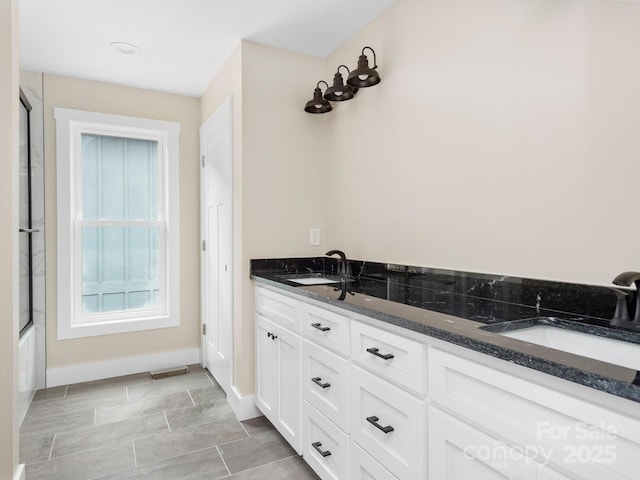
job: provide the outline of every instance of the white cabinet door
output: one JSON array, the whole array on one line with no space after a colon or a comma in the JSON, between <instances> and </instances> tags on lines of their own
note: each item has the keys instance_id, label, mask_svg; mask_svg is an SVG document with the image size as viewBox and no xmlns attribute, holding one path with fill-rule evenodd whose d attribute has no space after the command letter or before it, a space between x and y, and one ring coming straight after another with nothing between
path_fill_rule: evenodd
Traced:
<instances>
[{"instance_id":1,"label":"white cabinet door","mask_svg":"<svg viewBox=\"0 0 640 480\"><path fill-rule=\"evenodd\" d=\"M279 398L278 421L279 429L283 436L299 454L300 453L301 421L301 337L283 328L278 328L276 342L278 346L278 356Z\"/></svg>"},{"instance_id":2,"label":"white cabinet door","mask_svg":"<svg viewBox=\"0 0 640 480\"><path fill-rule=\"evenodd\" d=\"M536 480L536 463L532 460L524 457L520 451L514 449L476 429L430 406L429 411L429 430L428 434L429 452L429 478L441 480Z\"/></svg>"},{"instance_id":3,"label":"white cabinet door","mask_svg":"<svg viewBox=\"0 0 640 480\"><path fill-rule=\"evenodd\" d=\"M256 351L256 394L255 401L257 406L268 419L273 423L277 421L276 417L278 398L278 348L276 342L272 337L277 328L275 324L260 315L256 315L256 337L255 341Z\"/></svg>"},{"instance_id":4,"label":"white cabinet door","mask_svg":"<svg viewBox=\"0 0 640 480\"><path fill-rule=\"evenodd\" d=\"M298 453L300 453L301 409L301 389L300 374L301 352L301 337L267 319L261 315L256 314L256 405Z\"/></svg>"}]
</instances>

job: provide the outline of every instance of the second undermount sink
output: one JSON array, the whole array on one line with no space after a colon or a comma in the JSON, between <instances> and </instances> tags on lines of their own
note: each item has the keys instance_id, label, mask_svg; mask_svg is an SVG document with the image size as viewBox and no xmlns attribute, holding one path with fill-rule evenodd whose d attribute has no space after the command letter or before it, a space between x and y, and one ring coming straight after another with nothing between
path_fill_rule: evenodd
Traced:
<instances>
[{"instance_id":1,"label":"second undermount sink","mask_svg":"<svg viewBox=\"0 0 640 480\"><path fill-rule=\"evenodd\" d=\"M513 330L499 333L504 336L519 339L527 342L578 355L633 369L640 370L640 344L599 336L578 331L555 327L551 325L536 325L536 326Z\"/></svg>"}]
</instances>

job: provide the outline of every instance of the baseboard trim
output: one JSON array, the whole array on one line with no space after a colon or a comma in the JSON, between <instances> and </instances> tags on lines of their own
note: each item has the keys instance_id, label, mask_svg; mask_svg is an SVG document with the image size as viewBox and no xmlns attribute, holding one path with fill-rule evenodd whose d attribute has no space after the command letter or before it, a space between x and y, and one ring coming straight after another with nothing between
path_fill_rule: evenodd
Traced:
<instances>
[{"instance_id":1,"label":"baseboard trim","mask_svg":"<svg viewBox=\"0 0 640 480\"><path fill-rule=\"evenodd\" d=\"M230 390L227 394L227 400L238 420L243 421L262 416L262 414L255 405L254 395L245 396L241 396L237 390L232 386Z\"/></svg>"},{"instance_id":2,"label":"baseboard trim","mask_svg":"<svg viewBox=\"0 0 640 480\"><path fill-rule=\"evenodd\" d=\"M18 465L14 478L16 480L25 480L25 464L22 464Z\"/></svg>"},{"instance_id":3,"label":"baseboard trim","mask_svg":"<svg viewBox=\"0 0 640 480\"><path fill-rule=\"evenodd\" d=\"M47 387L52 387L125 375L132 374L184 365L196 364L200 363L200 348L163 352L155 354L127 357L99 362L86 363L64 367L47 369Z\"/></svg>"}]
</instances>

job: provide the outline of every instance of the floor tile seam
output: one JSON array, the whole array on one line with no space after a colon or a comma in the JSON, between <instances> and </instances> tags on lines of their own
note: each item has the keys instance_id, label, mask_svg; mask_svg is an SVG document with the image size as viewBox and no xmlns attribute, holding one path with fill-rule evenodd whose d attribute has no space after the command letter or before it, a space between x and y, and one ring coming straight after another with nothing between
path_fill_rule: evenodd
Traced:
<instances>
[{"instance_id":1,"label":"floor tile seam","mask_svg":"<svg viewBox=\"0 0 640 480\"><path fill-rule=\"evenodd\" d=\"M48 457L47 461L50 461L52 457L53 447L54 449L55 441L57 436L55 433L54 435L51 446Z\"/></svg>"},{"instance_id":2,"label":"floor tile seam","mask_svg":"<svg viewBox=\"0 0 640 480\"><path fill-rule=\"evenodd\" d=\"M207 425L214 424L224 423L225 422L215 421L204 421L206 422L190 424L180 427L175 427L170 431L173 433L179 433L185 430L187 430L191 428L195 428ZM245 433L247 433L247 438L251 438L251 434L250 436L248 433L245 428ZM233 442L229 442L227 443L231 443ZM238 439L241 440L243 439ZM236 441L238 440L233 440ZM222 445L224 444L219 444Z\"/></svg>"},{"instance_id":3,"label":"floor tile seam","mask_svg":"<svg viewBox=\"0 0 640 480\"><path fill-rule=\"evenodd\" d=\"M189 452L183 452L179 454L166 457L162 459L139 465L135 468L146 467L156 464L161 463L167 462L171 460L185 456L192 455L203 452L207 450L211 450L215 448L222 459L222 456L217 449L217 445L210 445L206 447L188 451Z\"/></svg>"},{"instance_id":4,"label":"floor tile seam","mask_svg":"<svg viewBox=\"0 0 640 480\"><path fill-rule=\"evenodd\" d=\"M41 461L36 463L42 463L52 461L58 461L64 459L68 457L95 451L114 446L114 445L118 445L118 442L114 442L109 444L98 447L92 448L85 450L71 453L55 457L50 457L50 459ZM51 450L53 450L53 442L52 446Z\"/></svg>"},{"instance_id":5,"label":"floor tile seam","mask_svg":"<svg viewBox=\"0 0 640 480\"><path fill-rule=\"evenodd\" d=\"M136 452L135 443L135 439L132 440L132 441L134 460L134 468L138 468L138 465Z\"/></svg>"},{"instance_id":6,"label":"floor tile seam","mask_svg":"<svg viewBox=\"0 0 640 480\"><path fill-rule=\"evenodd\" d=\"M134 466L134 468L129 469L121 470L114 472L105 474L103 473L96 477L92 477L86 480L98 480L103 479L106 477L111 477L116 474L119 474L135 470L138 466ZM136 465L135 446L133 450L134 458L134 465Z\"/></svg>"},{"instance_id":7,"label":"floor tile seam","mask_svg":"<svg viewBox=\"0 0 640 480\"><path fill-rule=\"evenodd\" d=\"M189 390L184 388L173 391L171 390L165 392L161 391L157 392L146 392L142 395L138 396L129 394L128 398L128 402L132 403L154 397L166 395L171 395L183 392L187 392L190 396ZM200 388L202 387L197 387Z\"/></svg>"},{"instance_id":8,"label":"floor tile seam","mask_svg":"<svg viewBox=\"0 0 640 480\"><path fill-rule=\"evenodd\" d=\"M218 446L223 447L227 445L229 445L242 441L253 438L256 436L252 436L247 433L248 436L246 437L234 440L224 443L219 444ZM259 436L265 433L270 433L268 432L262 432L256 435L257 436Z\"/></svg>"},{"instance_id":9,"label":"floor tile seam","mask_svg":"<svg viewBox=\"0 0 640 480\"><path fill-rule=\"evenodd\" d=\"M170 434L172 431L171 426L168 420L166 413L166 411L163 411L163 415L168 428Z\"/></svg>"},{"instance_id":10,"label":"floor tile seam","mask_svg":"<svg viewBox=\"0 0 640 480\"><path fill-rule=\"evenodd\" d=\"M223 455L222 454L218 446L215 446L216 450L222 461L224 466L228 473L227 477L232 475L231 474L229 467L228 467ZM220 478L227 478L225 477L217 477Z\"/></svg>"},{"instance_id":11,"label":"floor tile seam","mask_svg":"<svg viewBox=\"0 0 640 480\"><path fill-rule=\"evenodd\" d=\"M48 411L43 412L38 414L28 413L27 414L29 421L32 421L44 418L57 417L66 415L75 412L79 410L86 410L92 408L113 407L121 405L124 405L128 402L119 402L115 403L108 403L103 405L93 406L93 407L88 405L79 408L74 406L64 408L59 410L55 410L54 412Z\"/></svg>"},{"instance_id":12,"label":"floor tile seam","mask_svg":"<svg viewBox=\"0 0 640 480\"><path fill-rule=\"evenodd\" d=\"M26 433L20 432L20 437L28 440L34 437L40 437L50 435L61 435L71 433L76 433L85 429L94 428L94 425L83 425L67 429L59 430L49 430L41 432Z\"/></svg>"},{"instance_id":13,"label":"floor tile seam","mask_svg":"<svg viewBox=\"0 0 640 480\"><path fill-rule=\"evenodd\" d=\"M251 438L252 436L248 431L245 426L241 421L240 423L241 425L247 435L247 436Z\"/></svg>"},{"instance_id":14,"label":"floor tile seam","mask_svg":"<svg viewBox=\"0 0 640 480\"><path fill-rule=\"evenodd\" d=\"M294 454L292 455L275 460L265 463L248 468L249 469L240 470L230 475L233 475L243 473L270 465L299 456L296 454Z\"/></svg>"},{"instance_id":15,"label":"floor tile seam","mask_svg":"<svg viewBox=\"0 0 640 480\"><path fill-rule=\"evenodd\" d=\"M189 389L186 389L187 393L193 404L193 406L196 406L196 403L193 398L191 394Z\"/></svg>"},{"instance_id":16,"label":"floor tile seam","mask_svg":"<svg viewBox=\"0 0 640 480\"><path fill-rule=\"evenodd\" d=\"M131 432L129 438L125 441L130 441L141 440L156 436L156 435L161 434L167 433L167 432L163 431L159 431L155 432ZM87 452L88 451L115 445L125 440L123 438L120 438L107 441L101 446L92 448L90 447L83 450L78 450L68 454L54 457L54 458L58 458L69 455L77 453ZM168 433L172 432L170 429Z\"/></svg>"},{"instance_id":17,"label":"floor tile seam","mask_svg":"<svg viewBox=\"0 0 640 480\"><path fill-rule=\"evenodd\" d=\"M99 446L82 449L63 455L52 457L53 445L51 450L49 459L57 459L66 457L72 455L84 453L96 450L103 448L112 447L117 445L124 441L121 439L115 439L115 440L107 442ZM163 432L148 433L148 432L141 435L143 436L135 436L134 438L130 438L126 440L132 442L139 441L154 437L159 434L163 434L168 432ZM167 433L172 433L170 431Z\"/></svg>"},{"instance_id":18,"label":"floor tile seam","mask_svg":"<svg viewBox=\"0 0 640 480\"><path fill-rule=\"evenodd\" d=\"M186 406L179 407L172 409L164 410L160 410L152 413L148 413L143 415L139 415L135 416L122 418L112 422L101 423L101 424L95 426L107 425L115 423L122 421L125 421L137 419L147 416L161 414L165 412L170 412L178 410L185 408L189 408L193 407L188 405ZM101 408L100 406L95 408Z\"/></svg>"},{"instance_id":19,"label":"floor tile seam","mask_svg":"<svg viewBox=\"0 0 640 480\"><path fill-rule=\"evenodd\" d=\"M105 394L114 393L118 393L127 388L125 385L118 386L91 390L86 391L72 392L67 393L65 396L59 399L72 399L93 396L99 397Z\"/></svg>"}]
</instances>

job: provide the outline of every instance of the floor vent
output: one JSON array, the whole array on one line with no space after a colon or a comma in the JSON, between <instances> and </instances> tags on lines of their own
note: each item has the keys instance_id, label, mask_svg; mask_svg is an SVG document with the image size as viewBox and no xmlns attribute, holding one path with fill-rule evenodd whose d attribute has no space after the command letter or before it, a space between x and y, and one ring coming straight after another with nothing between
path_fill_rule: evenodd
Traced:
<instances>
[{"instance_id":1,"label":"floor vent","mask_svg":"<svg viewBox=\"0 0 640 480\"><path fill-rule=\"evenodd\" d=\"M153 379L157 379L167 377L179 375L186 374L189 370L187 366L182 366L178 367L175 367L158 370L150 371L150 374Z\"/></svg>"}]
</instances>

